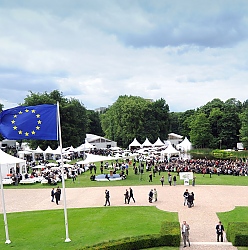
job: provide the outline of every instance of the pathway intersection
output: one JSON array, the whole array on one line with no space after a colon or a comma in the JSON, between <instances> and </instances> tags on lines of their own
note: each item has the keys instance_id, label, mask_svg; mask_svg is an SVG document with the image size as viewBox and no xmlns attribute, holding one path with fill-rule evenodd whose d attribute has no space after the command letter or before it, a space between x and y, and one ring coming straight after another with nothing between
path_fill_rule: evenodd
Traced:
<instances>
[{"instance_id":1,"label":"pathway intersection","mask_svg":"<svg viewBox=\"0 0 248 250\"><path fill-rule=\"evenodd\" d=\"M194 250L209 249L223 249L228 250L237 249L228 242L220 243L216 242L215 226L219 220L215 212L220 212L229 211L235 208L235 206L248 206L248 186L194 186L196 187L179 185L177 186L166 186L151 185L147 186L132 186L136 203L124 204L124 192L128 186L106 187L110 192L110 196L111 206L155 206L159 209L172 212L178 212L179 220L181 224L184 219L190 224L190 237L191 245L190 249ZM60 205L50 202L50 193L51 189L4 189L6 209L6 213L15 212L39 210L59 209L63 209L63 193ZM104 196L105 187L93 187L89 188L66 188L67 208L98 207L103 207L105 201ZM195 193L195 206L191 208L183 205L183 192L187 188ZM158 192L158 201L153 203L148 203L148 192L155 187ZM68 217L68 222L70 222Z\"/></svg>"}]
</instances>

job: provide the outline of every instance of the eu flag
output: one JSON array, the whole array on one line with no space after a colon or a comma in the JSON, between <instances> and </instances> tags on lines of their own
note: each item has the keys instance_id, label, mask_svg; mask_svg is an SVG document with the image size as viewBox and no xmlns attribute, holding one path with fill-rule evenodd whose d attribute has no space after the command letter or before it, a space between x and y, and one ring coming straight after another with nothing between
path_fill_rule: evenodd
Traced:
<instances>
[{"instance_id":1,"label":"eu flag","mask_svg":"<svg viewBox=\"0 0 248 250\"><path fill-rule=\"evenodd\" d=\"M19 140L23 139L28 140L58 140L57 112L57 105L43 104L42 105L32 106L20 106L2 111L0 114L0 132L4 138L14 140Z\"/></svg>"}]
</instances>

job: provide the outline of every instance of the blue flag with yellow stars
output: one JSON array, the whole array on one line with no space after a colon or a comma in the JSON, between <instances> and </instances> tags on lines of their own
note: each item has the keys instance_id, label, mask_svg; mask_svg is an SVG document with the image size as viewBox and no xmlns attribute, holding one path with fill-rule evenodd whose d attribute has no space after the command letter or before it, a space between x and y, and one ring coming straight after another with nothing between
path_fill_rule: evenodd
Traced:
<instances>
[{"instance_id":1,"label":"blue flag with yellow stars","mask_svg":"<svg viewBox=\"0 0 248 250\"><path fill-rule=\"evenodd\" d=\"M0 114L0 133L4 138L12 140L23 140L21 139L30 140L58 140L57 110L57 105L43 104L42 105L32 106L20 106L2 111Z\"/></svg>"}]
</instances>

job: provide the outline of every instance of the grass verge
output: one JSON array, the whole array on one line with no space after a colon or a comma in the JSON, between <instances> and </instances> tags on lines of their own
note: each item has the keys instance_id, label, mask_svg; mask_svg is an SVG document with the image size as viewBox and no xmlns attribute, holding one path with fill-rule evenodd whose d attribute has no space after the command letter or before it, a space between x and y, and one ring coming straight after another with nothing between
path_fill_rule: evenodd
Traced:
<instances>
[{"instance_id":1,"label":"grass verge","mask_svg":"<svg viewBox=\"0 0 248 250\"><path fill-rule=\"evenodd\" d=\"M72 209L68 209L69 225L69 236L72 241L69 243L65 243L65 231L63 210L39 211L16 213L12 213L8 214L8 220L10 239L13 242L9 245L5 245L5 235L3 221L3 217L0 221L0 250L11 249L25 250L56 249L77 249L82 246L91 245L108 240L147 234L160 233L161 221L178 221L178 217L177 213L170 213L159 210L155 207L105 207L103 208L94 208Z\"/></svg>"}]
</instances>

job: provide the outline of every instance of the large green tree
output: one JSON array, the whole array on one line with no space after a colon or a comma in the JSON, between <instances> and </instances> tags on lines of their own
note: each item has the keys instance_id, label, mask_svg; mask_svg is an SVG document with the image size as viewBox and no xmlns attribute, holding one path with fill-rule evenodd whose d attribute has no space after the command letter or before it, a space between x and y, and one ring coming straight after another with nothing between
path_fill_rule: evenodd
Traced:
<instances>
[{"instance_id":1,"label":"large green tree","mask_svg":"<svg viewBox=\"0 0 248 250\"><path fill-rule=\"evenodd\" d=\"M100 116L99 112L95 112L94 110L88 110L86 111L88 120L87 125L88 123L88 125L86 129L86 133L91 134L99 135L100 136L104 136L104 134L101 125Z\"/></svg>"},{"instance_id":2,"label":"large green tree","mask_svg":"<svg viewBox=\"0 0 248 250\"><path fill-rule=\"evenodd\" d=\"M64 97L62 93L57 90L55 90L50 93L44 92L46 93L35 93L31 92L24 100L23 105L29 106L43 104L55 104L59 101L60 112L61 130L63 147L75 146L74 147L78 146L84 142L86 131L88 119L87 120L86 110L82 103L75 99L68 99ZM39 141L35 140L29 142L32 148L39 146L44 150L49 144L54 150L58 145L58 141Z\"/></svg>"},{"instance_id":3,"label":"large green tree","mask_svg":"<svg viewBox=\"0 0 248 250\"><path fill-rule=\"evenodd\" d=\"M238 137L240 128L241 128L241 124L239 114L241 113L242 109L242 105L240 102L233 98L226 100L223 111L223 116L220 120L220 139L222 142L223 147L228 148L235 148L239 139Z\"/></svg>"},{"instance_id":4,"label":"large green tree","mask_svg":"<svg viewBox=\"0 0 248 250\"><path fill-rule=\"evenodd\" d=\"M190 137L192 144L196 147L203 148L210 147L213 137L211 133L211 129L209 121L205 113L199 112L195 114L194 119L192 119L190 126L191 130L190 133Z\"/></svg>"},{"instance_id":5,"label":"large green tree","mask_svg":"<svg viewBox=\"0 0 248 250\"><path fill-rule=\"evenodd\" d=\"M246 108L240 115L241 124L240 133L240 139L243 144L244 148L248 148L248 108Z\"/></svg>"},{"instance_id":6,"label":"large green tree","mask_svg":"<svg viewBox=\"0 0 248 250\"><path fill-rule=\"evenodd\" d=\"M120 96L117 100L105 113L101 115L101 122L103 130L106 136L111 139L117 141L118 145L122 146L127 147L135 137L142 143L146 137L152 142L155 142L158 136L163 140L167 137L169 125L169 108L165 101L162 99L152 102L143 98L135 96Z\"/></svg>"}]
</instances>

